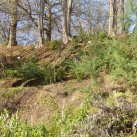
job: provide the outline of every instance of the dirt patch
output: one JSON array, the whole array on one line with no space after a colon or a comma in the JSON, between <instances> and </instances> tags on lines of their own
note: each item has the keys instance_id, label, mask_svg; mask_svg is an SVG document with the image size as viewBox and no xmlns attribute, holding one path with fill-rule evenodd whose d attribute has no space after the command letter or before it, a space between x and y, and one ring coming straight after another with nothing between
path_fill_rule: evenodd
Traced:
<instances>
[{"instance_id":1,"label":"dirt patch","mask_svg":"<svg viewBox=\"0 0 137 137\"><path fill-rule=\"evenodd\" d=\"M38 60L38 64L41 65L45 64L49 64L49 63L55 66L58 65L60 65L66 58L70 57L75 58L75 54L77 54L80 49L85 47L84 43L83 45L80 45L75 48L70 44L66 45L62 45L62 47L60 49L56 50L49 49L48 47L36 48L32 46L28 46L22 47L24 46L18 46L10 48L0 46L0 58L2 62L5 67L5 68L10 65L14 66L16 69L16 62L20 61L21 62L25 61L29 58L32 57L36 57Z\"/></svg>"},{"instance_id":2,"label":"dirt patch","mask_svg":"<svg viewBox=\"0 0 137 137\"><path fill-rule=\"evenodd\" d=\"M4 89L3 90L1 94L0 108L6 108L13 113L14 113L18 110L20 116L22 120L26 120L30 122L32 124L41 124L46 123L51 119L53 115L62 110L63 104L66 108L72 106L78 107L83 102L86 95L85 93L81 93L77 91L88 86L90 86L90 80L85 80L81 82L79 82L75 80L71 80L66 82L58 83L45 86L23 88L23 87L19 89L17 87L16 92L11 90L13 90L12 88L8 88ZM8 96L11 92L12 94L12 95L7 97L3 97L4 92L5 94L6 92Z\"/></svg>"}]
</instances>

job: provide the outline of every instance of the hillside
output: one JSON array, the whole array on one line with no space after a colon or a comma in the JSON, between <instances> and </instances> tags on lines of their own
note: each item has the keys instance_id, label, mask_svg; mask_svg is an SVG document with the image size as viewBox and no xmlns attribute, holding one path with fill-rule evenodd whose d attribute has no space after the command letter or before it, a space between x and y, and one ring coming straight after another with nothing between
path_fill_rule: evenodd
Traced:
<instances>
[{"instance_id":1,"label":"hillside","mask_svg":"<svg viewBox=\"0 0 137 137\"><path fill-rule=\"evenodd\" d=\"M137 110L136 92L137 88L136 69L137 71L137 56L136 40L133 36L128 36L117 39L118 38L109 38L105 36L101 36L86 40L82 42L75 39L67 45L63 45L59 48L54 49L45 47L41 48L35 48L30 46L24 47L20 46L11 48L1 47L0 52L1 77L0 84L0 113L1 111L0 123L9 126L9 124L16 128L10 131L10 129L5 132L5 128L0 129L0 133L8 135L9 132L14 135L16 134L20 135L19 128L23 131L26 130L26 133L37 137L41 135L41 137L46 136L53 137L51 136L60 137L103 137L112 136L119 137L121 136L126 137L132 136L135 131L135 127L133 130L133 124L136 120ZM22 132L22 136L25 136L25 132ZM4 116L7 120L3 120Z\"/></svg>"}]
</instances>

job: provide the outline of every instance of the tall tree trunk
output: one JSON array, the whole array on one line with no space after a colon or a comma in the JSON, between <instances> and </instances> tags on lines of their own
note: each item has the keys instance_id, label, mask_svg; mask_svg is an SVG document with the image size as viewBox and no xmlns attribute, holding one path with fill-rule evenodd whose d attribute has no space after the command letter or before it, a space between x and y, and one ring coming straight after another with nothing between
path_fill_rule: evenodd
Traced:
<instances>
[{"instance_id":1,"label":"tall tree trunk","mask_svg":"<svg viewBox=\"0 0 137 137\"><path fill-rule=\"evenodd\" d=\"M65 0L65 2L64 0L62 5L63 7L63 27L62 25L63 33L63 43L67 44L65 43L67 43L69 39L68 38L68 34L67 30L68 32L67 27L67 1L69 0Z\"/></svg>"},{"instance_id":2,"label":"tall tree trunk","mask_svg":"<svg viewBox=\"0 0 137 137\"><path fill-rule=\"evenodd\" d=\"M71 33L70 28L71 24L71 20L72 6L72 0L68 0L67 9L67 26L68 32L68 36L71 37Z\"/></svg>"},{"instance_id":3,"label":"tall tree trunk","mask_svg":"<svg viewBox=\"0 0 137 137\"><path fill-rule=\"evenodd\" d=\"M17 4L18 0L10 0L10 7L11 5L10 10L10 30L9 39L7 47L12 47L17 45L16 36L17 21Z\"/></svg>"},{"instance_id":4,"label":"tall tree trunk","mask_svg":"<svg viewBox=\"0 0 137 137\"><path fill-rule=\"evenodd\" d=\"M82 1L80 0L78 0L77 3L78 7L77 5L77 8L74 9L76 9L76 13L75 13L77 18L77 22L76 29L79 34L81 33L83 29L82 28L82 23L81 19L82 11L82 3L81 5ZM91 11L90 10L90 12L91 12Z\"/></svg>"},{"instance_id":5,"label":"tall tree trunk","mask_svg":"<svg viewBox=\"0 0 137 137\"><path fill-rule=\"evenodd\" d=\"M120 34L123 34L125 30L124 21L124 0L120 0L119 9L120 22L119 31Z\"/></svg>"},{"instance_id":6,"label":"tall tree trunk","mask_svg":"<svg viewBox=\"0 0 137 137\"><path fill-rule=\"evenodd\" d=\"M117 17L116 12L116 0L109 0L109 23L108 34L110 37L115 36L115 35L116 31L115 33L116 25L116 15Z\"/></svg>"},{"instance_id":7,"label":"tall tree trunk","mask_svg":"<svg viewBox=\"0 0 137 137\"><path fill-rule=\"evenodd\" d=\"M52 25L52 13L51 8L52 8L50 3L47 3L48 12L47 19L48 23L47 24L47 28L46 33L47 37L47 41L51 41L51 37Z\"/></svg>"},{"instance_id":8,"label":"tall tree trunk","mask_svg":"<svg viewBox=\"0 0 137 137\"><path fill-rule=\"evenodd\" d=\"M43 22L44 11L45 5L45 0L40 0L40 10L38 12L38 47L43 47L44 45L44 35Z\"/></svg>"},{"instance_id":9,"label":"tall tree trunk","mask_svg":"<svg viewBox=\"0 0 137 137\"><path fill-rule=\"evenodd\" d=\"M62 6L63 4L63 42L64 44L68 43L70 36L71 38L70 28L71 24L71 20L72 6L72 0L64 0Z\"/></svg>"}]
</instances>

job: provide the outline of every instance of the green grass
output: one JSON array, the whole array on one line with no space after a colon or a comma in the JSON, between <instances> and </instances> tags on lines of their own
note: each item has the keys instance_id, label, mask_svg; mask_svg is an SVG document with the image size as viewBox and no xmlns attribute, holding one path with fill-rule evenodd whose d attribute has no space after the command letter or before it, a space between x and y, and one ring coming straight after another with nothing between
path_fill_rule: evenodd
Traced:
<instances>
[{"instance_id":1,"label":"green grass","mask_svg":"<svg viewBox=\"0 0 137 137\"><path fill-rule=\"evenodd\" d=\"M42 125L38 126L32 126L26 122L24 122L24 123L19 120L18 115L19 114L17 114L10 116L9 113L5 110L0 116L0 136L3 137L47 137L48 132L47 131L45 127L45 126Z\"/></svg>"},{"instance_id":2,"label":"green grass","mask_svg":"<svg viewBox=\"0 0 137 137\"><path fill-rule=\"evenodd\" d=\"M0 133L1 137L56 137L64 135L72 134L74 132L74 128L75 124L80 123L86 116L88 112L89 108L89 100L84 100L86 101L82 103L80 107L73 107L65 108L64 110L60 111L56 112L56 114L54 113L49 124L47 125L40 125L34 126L29 123L20 121L19 117L18 116L18 112L15 114L10 115L8 112L9 111L4 110L2 114L1 112L0 119ZM63 111L63 114L65 115L62 115L62 111Z\"/></svg>"}]
</instances>

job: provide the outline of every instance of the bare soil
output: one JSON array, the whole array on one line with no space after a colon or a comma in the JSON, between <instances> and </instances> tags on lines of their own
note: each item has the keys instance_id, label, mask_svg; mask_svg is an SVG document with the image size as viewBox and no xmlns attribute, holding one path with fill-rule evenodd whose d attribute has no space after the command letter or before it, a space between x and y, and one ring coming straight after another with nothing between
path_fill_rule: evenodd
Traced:
<instances>
[{"instance_id":1,"label":"bare soil","mask_svg":"<svg viewBox=\"0 0 137 137\"><path fill-rule=\"evenodd\" d=\"M30 87L6 88L1 88L0 95L0 105L1 111L5 108L7 109L12 113L19 111L20 118L24 121L26 120L30 122L32 124L43 124L48 122L53 116L55 114L60 111L65 107L65 109L69 107L77 107L81 105L87 95L86 93L79 92L80 90L90 86L90 80L85 80L80 82L75 80L70 80L70 81L43 86L35 87Z\"/></svg>"}]
</instances>

